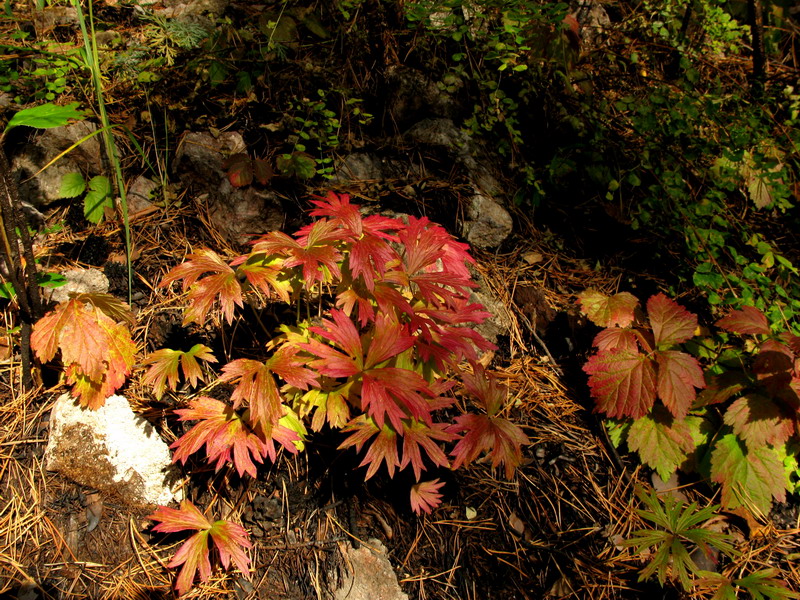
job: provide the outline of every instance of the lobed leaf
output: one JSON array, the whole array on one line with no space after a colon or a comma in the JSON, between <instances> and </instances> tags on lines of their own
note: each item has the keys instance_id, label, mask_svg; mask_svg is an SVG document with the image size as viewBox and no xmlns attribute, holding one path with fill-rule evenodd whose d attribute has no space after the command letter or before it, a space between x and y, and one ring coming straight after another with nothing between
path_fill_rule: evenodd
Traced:
<instances>
[{"instance_id":1,"label":"lobed leaf","mask_svg":"<svg viewBox=\"0 0 800 600\"><path fill-rule=\"evenodd\" d=\"M657 375L657 388L658 396L676 419L684 419L696 398L695 388L705 388L705 381L701 367L695 358L685 353L678 351L661 351L655 353L656 362L658 366Z\"/></svg>"},{"instance_id":2,"label":"lobed leaf","mask_svg":"<svg viewBox=\"0 0 800 600\"><path fill-rule=\"evenodd\" d=\"M698 324L697 316L688 311L673 300L661 293L651 297L647 303L647 310L656 345L660 348L666 348L687 341L693 336Z\"/></svg>"},{"instance_id":3,"label":"lobed leaf","mask_svg":"<svg viewBox=\"0 0 800 600\"><path fill-rule=\"evenodd\" d=\"M243 307L241 286L233 269L211 250L204 249L188 256L186 261L170 270L159 285L163 287L175 281L182 280L183 291L189 290L187 299L188 305L184 318L184 324L193 322L203 324L208 313L216 301L220 303L224 317L229 324L233 321L234 306ZM211 274L201 278L206 272Z\"/></svg>"},{"instance_id":4,"label":"lobed leaf","mask_svg":"<svg viewBox=\"0 0 800 600\"><path fill-rule=\"evenodd\" d=\"M624 328L630 327L633 323L635 318L635 311L639 304L638 298L627 292L622 292L612 296L608 296L596 290L587 290L577 295L582 310L592 322L601 327L611 327L618 326Z\"/></svg>"},{"instance_id":5,"label":"lobed leaf","mask_svg":"<svg viewBox=\"0 0 800 600\"><path fill-rule=\"evenodd\" d=\"M452 469L456 469L475 460L480 453L485 451L491 456L493 469L504 464L506 478L511 479L515 469L522 462L521 446L529 443L528 438L517 425L503 418L480 414L466 414L456 417L454 424L445 430L451 433L466 432L462 438L456 445L450 455L454 457Z\"/></svg>"},{"instance_id":6,"label":"lobed leaf","mask_svg":"<svg viewBox=\"0 0 800 600\"><path fill-rule=\"evenodd\" d=\"M623 349L617 349L600 353L590 357L583 369L589 376L589 385L598 410L612 417L630 417L636 419L646 415L655 403L657 386L656 379L656 372L653 362L647 355Z\"/></svg>"},{"instance_id":7,"label":"lobed leaf","mask_svg":"<svg viewBox=\"0 0 800 600\"><path fill-rule=\"evenodd\" d=\"M769 444L776 447L786 442L794 432L794 422L785 416L779 406L769 398L753 392L739 398L730 405L724 415L724 422L732 428L735 434L744 441L748 449L752 449Z\"/></svg>"},{"instance_id":8,"label":"lobed leaf","mask_svg":"<svg viewBox=\"0 0 800 600\"><path fill-rule=\"evenodd\" d=\"M741 309L735 310L716 322L716 326L732 333L742 334L763 335L770 335L771 333L766 317L761 310L752 306L743 306Z\"/></svg>"},{"instance_id":9,"label":"lobed leaf","mask_svg":"<svg viewBox=\"0 0 800 600\"><path fill-rule=\"evenodd\" d=\"M656 407L648 414L633 421L628 432L627 442L630 450L638 453L642 461L656 471L665 483L694 449L695 444L689 424L685 421L676 419L662 408Z\"/></svg>"},{"instance_id":10,"label":"lobed leaf","mask_svg":"<svg viewBox=\"0 0 800 600\"><path fill-rule=\"evenodd\" d=\"M445 484L438 479L420 482L413 485L411 489L410 498L412 510L418 515L422 512L430 514L432 510L441 504L442 494L438 493Z\"/></svg>"},{"instance_id":11,"label":"lobed leaf","mask_svg":"<svg viewBox=\"0 0 800 600\"><path fill-rule=\"evenodd\" d=\"M770 510L773 498L783 503L785 497L785 478L783 464L779 455L772 447L762 446L749 449L735 434L731 433L724 436L717 441L711 457L711 474L712 480L722 485L722 505L729 509L742 506L759 514L767 514Z\"/></svg>"}]
</instances>

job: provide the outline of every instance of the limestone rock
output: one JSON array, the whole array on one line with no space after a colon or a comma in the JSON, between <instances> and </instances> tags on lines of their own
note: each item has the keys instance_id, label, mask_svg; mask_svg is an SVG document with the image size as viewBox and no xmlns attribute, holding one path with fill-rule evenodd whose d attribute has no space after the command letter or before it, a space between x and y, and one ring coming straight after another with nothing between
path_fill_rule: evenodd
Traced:
<instances>
[{"instance_id":1,"label":"limestone rock","mask_svg":"<svg viewBox=\"0 0 800 600\"><path fill-rule=\"evenodd\" d=\"M428 77L421 71L405 66L397 65L388 68L386 76L389 92L388 108L394 122L402 126L411 123L424 117L436 117L453 118L459 110L458 104L452 95L442 89L440 85Z\"/></svg>"},{"instance_id":2,"label":"limestone rock","mask_svg":"<svg viewBox=\"0 0 800 600\"><path fill-rule=\"evenodd\" d=\"M96 489L112 497L117 501L133 506L166 505L175 498L171 484L177 479L167 444L161 439L149 423L134 414L126 398L114 395L108 398L105 405L96 411L81 408L69 394L64 394L56 400L50 416L50 436L45 452L45 463L48 470L54 471L82 485Z\"/></svg>"},{"instance_id":3,"label":"limestone rock","mask_svg":"<svg viewBox=\"0 0 800 600\"><path fill-rule=\"evenodd\" d=\"M373 538L356 550L347 544L343 549L344 571L339 578L339 585L333 593L333 600L408 600L407 594L403 593L398 583L396 575L387 557L387 550L379 540Z\"/></svg>"}]
</instances>

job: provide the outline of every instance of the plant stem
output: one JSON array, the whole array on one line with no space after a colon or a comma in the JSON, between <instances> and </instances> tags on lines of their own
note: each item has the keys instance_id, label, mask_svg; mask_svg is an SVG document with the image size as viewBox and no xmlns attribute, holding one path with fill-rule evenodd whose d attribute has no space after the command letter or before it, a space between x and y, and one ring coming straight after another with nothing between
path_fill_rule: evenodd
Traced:
<instances>
[{"instance_id":1,"label":"plant stem","mask_svg":"<svg viewBox=\"0 0 800 600\"><path fill-rule=\"evenodd\" d=\"M87 31L86 23L79 0L71 0L76 9L84 43L86 62L90 70L95 88L96 101L103 128L103 139L107 156L115 171L113 179L115 187L120 199L120 204L122 212L127 264L128 298L129 304L132 299L131 239L128 206L123 176L119 159L111 130L111 126L105 106L99 58L96 42L93 14L93 0L88 0L89 24L89 31Z\"/></svg>"}]
</instances>

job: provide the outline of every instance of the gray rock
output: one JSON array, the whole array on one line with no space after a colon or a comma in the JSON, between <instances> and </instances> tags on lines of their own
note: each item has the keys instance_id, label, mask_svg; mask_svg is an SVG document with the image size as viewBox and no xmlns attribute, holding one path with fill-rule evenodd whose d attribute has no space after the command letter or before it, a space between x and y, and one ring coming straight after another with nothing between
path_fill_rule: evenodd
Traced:
<instances>
[{"instance_id":1,"label":"gray rock","mask_svg":"<svg viewBox=\"0 0 800 600\"><path fill-rule=\"evenodd\" d=\"M442 117L453 119L457 113L459 106L451 94L443 89L444 85L431 80L422 72L412 68L398 65L389 67L386 74L386 78L389 89L388 109L395 123L402 126L425 117ZM450 87L458 87L457 83L453 80Z\"/></svg>"},{"instance_id":2,"label":"gray rock","mask_svg":"<svg viewBox=\"0 0 800 600\"><path fill-rule=\"evenodd\" d=\"M102 149L99 135L87 139L44 170L39 172L44 166L61 153L96 130L96 125L87 121L81 121L68 126L55 128L41 131L12 158L11 167L20 182L19 189L21 199L36 207L45 206L61 198L61 185L64 174L78 172L89 178L103 173Z\"/></svg>"},{"instance_id":3,"label":"gray rock","mask_svg":"<svg viewBox=\"0 0 800 600\"><path fill-rule=\"evenodd\" d=\"M132 506L165 505L176 499L174 483L177 479L167 444L161 439L150 424L133 413L127 400L120 396L109 396L104 406L95 411L81 408L69 394L64 394L56 400L50 416L50 436L44 455L46 467L80 484L100 491L117 501Z\"/></svg>"},{"instance_id":4,"label":"gray rock","mask_svg":"<svg viewBox=\"0 0 800 600\"><path fill-rule=\"evenodd\" d=\"M139 176L131 185L127 192L126 196L128 204L129 215L134 215L145 211L153 206L151 201L153 197L154 192L159 188L159 184L143 176Z\"/></svg>"},{"instance_id":5,"label":"gray rock","mask_svg":"<svg viewBox=\"0 0 800 600\"><path fill-rule=\"evenodd\" d=\"M466 219L461 223L462 235L471 245L483 248L493 248L499 246L508 236L511 232L513 227L513 221L510 214L496 201L487 195L476 190L475 194L468 199Z\"/></svg>"},{"instance_id":6,"label":"gray rock","mask_svg":"<svg viewBox=\"0 0 800 600\"><path fill-rule=\"evenodd\" d=\"M425 119L412 126L403 136L404 140L415 145L426 145L446 149L467 172L469 179L482 191L493 196L502 196L504 191L502 186L493 174L495 170L499 171L494 165L494 161L478 146L467 132L458 128L452 120L444 118Z\"/></svg>"},{"instance_id":7,"label":"gray rock","mask_svg":"<svg viewBox=\"0 0 800 600\"><path fill-rule=\"evenodd\" d=\"M476 331L489 341L496 344L499 336L506 335L510 332L512 324L512 320L507 307L502 302L489 292L482 283L481 287L472 292L470 301L482 304L485 308L492 316L482 323L475 327Z\"/></svg>"},{"instance_id":8,"label":"gray rock","mask_svg":"<svg viewBox=\"0 0 800 600\"><path fill-rule=\"evenodd\" d=\"M69 299L71 295L87 293L104 293L108 292L109 286L109 282L106 276L100 271L96 269L82 269L78 268L69 270L62 273L68 282L65 285L48 290L45 296L46 299L54 302L63 302Z\"/></svg>"},{"instance_id":9,"label":"gray rock","mask_svg":"<svg viewBox=\"0 0 800 600\"><path fill-rule=\"evenodd\" d=\"M253 187L233 188L228 181L224 180L220 187L219 194L210 205L209 215L212 223L218 231L224 235L228 241L238 244L245 244L261 234L282 228L285 217L281 203L276 194L270 191L264 191Z\"/></svg>"},{"instance_id":10,"label":"gray rock","mask_svg":"<svg viewBox=\"0 0 800 600\"><path fill-rule=\"evenodd\" d=\"M225 132L216 137L208 133L188 133L183 136L176 157L176 171L186 187L191 189L195 198L207 204L211 221L215 228L222 233L229 242L243 244L260 234L283 227L284 216L281 204L276 194L250 186L235 188L230 184L222 167L224 160L229 156L246 150L243 138L237 132Z\"/></svg>"},{"instance_id":11,"label":"gray rock","mask_svg":"<svg viewBox=\"0 0 800 600\"><path fill-rule=\"evenodd\" d=\"M213 17L221 15L226 9L229 4L229 0L165 0L164 5L164 10L160 11L163 15L171 18L180 17L187 17L197 15L201 15Z\"/></svg>"},{"instance_id":12,"label":"gray rock","mask_svg":"<svg viewBox=\"0 0 800 600\"><path fill-rule=\"evenodd\" d=\"M339 182L366 181L383 181L391 179L404 179L416 171L411 164L395 159L383 158L369 152L358 152L347 156L338 164L332 181Z\"/></svg>"},{"instance_id":13,"label":"gray rock","mask_svg":"<svg viewBox=\"0 0 800 600\"><path fill-rule=\"evenodd\" d=\"M353 548L348 543L342 550L344 562L344 573L340 574L338 587L333 591L333 600L408 600L407 594L403 593L398 583L396 575L387 557L387 550L379 540L372 538L358 549Z\"/></svg>"}]
</instances>

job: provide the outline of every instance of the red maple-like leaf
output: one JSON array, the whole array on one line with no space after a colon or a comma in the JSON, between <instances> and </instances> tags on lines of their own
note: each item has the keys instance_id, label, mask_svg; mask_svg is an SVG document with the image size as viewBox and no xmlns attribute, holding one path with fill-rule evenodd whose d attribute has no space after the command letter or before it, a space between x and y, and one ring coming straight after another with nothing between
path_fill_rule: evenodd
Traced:
<instances>
[{"instance_id":1,"label":"red maple-like leaf","mask_svg":"<svg viewBox=\"0 0 800 600\"><path fill-rule=\"evenodd\" d=\"M696 392L695 388L702 388L706 386L701 366L694 357L679 351L660 351L655 353L656 362L658 366L657 375L657 388L658 396L676 419L680 420L685 417L695 400Z\"/></svg>"},{"instance_id":2,"label":"red maple-like leaf","mask_svg":"<svg viewBox=\"0 0 800 600\"><path fill-rule=\"evenodd\" d=\"M238 257L231 262L231 266L237 267L237 272L243 274L250 285L270 297L274 294L288 304L291 300L292 284L284 267L285 258L278 256L269 256L262 252L253 251L251 254Z\"/></svg>"},{"instance_id":3,"label":"red maple-like leaf","mask_svg":"<svg viewBox=\"0 0 800 600\"><path fill-rule=\"evenodd\" d=\"M403 448L400 469L404 469L407 465L411 464L417 481L425 467L420 449L424 450L425 455L436 465L449 468L449 463L444 452L435 440L447 442L457 438L454 434L446 431L447 425L436 423L431 426L425 423L412 419L403 422Z\"/></svg>"},{"instance_id":4,"label":"red maple-like leaf","mask_svg":"<svg viewBox=\"0 0 800 600\"><path fill-rule=\"evenodd\" d=\"M185 464L190 456L205 446L207 459L211 463L216 462L216 470L232 461L240 477L245 473L255 478L257 473L253 460L261 464L267 452L265 443L232 407L220 401L201 396L191 401L189 408L175 410L181 421L199 421L189 431L170 446L174 450L173 461ZM294 453L295 449L291 443L286 448Z\"/></svg>"},{"instance_id":5,"label":"red maple-like leaf","mask_svg":"<svg viewBox=\"0 0 800 600\"><path fill-rule=\"evenodd\" d=\"M371 439L368 450L359 466L369 466L364 480L370 479L384 462L391 478L396 468L400 465L397 450L397 433L387 424L380 428L374 420L365 415L360 415L346 426L342 431L352 434L341 443L339 448L343 449L353 446L360 452L365 443Z\"/></svg>"},{"instance_id":6,"label":"red maple-like leaf","mask_svg":"<svg viewBox=\"0 0 800 600\"><path fill-rule=\"evenodd\" d=\"M750 306L745 306L740 309L733 311L726 316L716 322L716 326L732 333L742 334L763 335L770 335L771 333L766 317L762 311L757 308Z\"/></svg>"},{"instance_id":7,"label":"red maple-like leaf","mask_svg":"<svg viewBox=\"0 0 800 600\"><path fill-rule=\"evenodd\" d=\"M248 404L252 422L257 423L268 434L283 414L282 399L274 377L275 373L290 385L303 390L316 385L316 375L305 367L305 362L296 356L300 349L289 345L283 345L265 362L249 359L237 359L224 366L219 381L237 384L231 396L235 409L244 401Z\"/></svg>"},{"instance_id":8,"label":"red maple-like leaf","mask_svg":"<svg viewBox=\"0 0 800 600\"><path fill-rule=\"evenodd\" d=\"M60 349L68 384L73 385L73 393L80 401L81 405L94 409L101 408L106 398L123 385L133 366L136 349L126 323L116 322L91 302L84 301L87 295L77 298L73 298L58 305L56 309L46 315L34 325L31 337L31 346L39 360L49 363Z\"/></svg>"},{"instance_id":9,"label":"red maple-like leaf","mask_svg":"<svg viewBox=\"0 0 800 600\"><path fill-rule=\"evenodd\" d=\"M589 386L597 404L597 409L611 417L630 417L636 419L648 413L655 403L657 386L656 381L656 371L652 360L645 354L620 348L592 355L582 369L589 375Z\"/></svg>"},{"instance_id":10,"label":"red maple-like leaf","mask_svg":"<svg viewBox=\"0 0 800 600\"><path fill-rule=\"evenodd\" d=\"M630 327L633 323L635 318L635 311L639 304L638 298L627 292L622 292L612 296L608 296L596 290L587 290L578 295L582 310L592 322L601 327L611 327L618 326L624 328Z\"/></svg>"},{"instance_id":11,"label":"red maple-like leaf","mask_svg":"<svg viewBox=\"0 0 800 600\"><path fill-rule=\"evenodd\" d=\"M465 414L456 418L454 424L446 429L451 433L466 432L463 437L456 445L450 455L454 457L452 468L456 469L463 464L467 464L475 460L479 454L485 451L491 456L493 468L504 465L506 478L510 479L513 475L515 468L522 462L521 446L529 443L528 438L517 425L506 419L482 414Z\"/></svg>"},{"instance_id":12,"label":"red maple-like leaf","mask_svg":"<svg viewBox=\"0 0 800 600\"><path fill-rule=\"evenodd\" d=\"M430 514L432 510L441 504L442 494L438 493L445 484L438 479L420 482L412 486L410 494L410 500L412 509L416 514L425 513Z\"/></svg>"},{"instance_id":13,"label":"red maple-like leaf","mask_svg":"<svg viewBox=\"0 0 800 600\"><path fill-rule=\"evenodd\" d=\"M172 533L188 530L198 531L184 543L167 566L173 568L183 565L176 581L176 589L179 595L183 595L190 590L198 569L201 581L206 582L211 577L210 552L209 541L213 542L218 552L223 567L227 569L232 562L246 576L250 575L249 569L250 561L244 550L252 547L245 530L239 525L223 520L212 523L188 500L182 500L179 510L161 506L147 518L160 522L152 528L155 532Z\"/></svg>"},{"instance_id":14,"label":"red maple-like leaf","mask_svg":"<svg viewBox=\"0 0 800 600\"><path fill-rule=\"evenodd\" d=\"M649 299L647 303L647 310L656 345L660 348L666 348L686 341L692 338L697 327L697 317L674 301L663 294L657 294Z\"/></svg>"},{"instance_id":15,"label":"red maple-like leaf","mask_svg":"<svg viewBox=\"0 0 800 600\"><path fill-rule=\"evenodd\" d=\"M142 380L147 385L153 386L153 394L160 400L167 385L173 391L177 389L180 366L186 379L193 388L203 378L202 369L197 361L198 359L213 363L217 362L210 349L202 344L196 344L188 351L173 350L166 348L153 352L143 361L143 365L152 365Z\"/></svg>"},{"instance_id":16,"label":"red maple-like leaf","mask_svg":"<svg viewBox=\"0 0 800 600\"><path fill-rule=\"evenodd\" d=\"M162 280L159 286L164 287L175 281L182 280L183 291L190 290L187 297L188 306L184 316L184 324L192 322L203 324L208 313L216 301L220 303L224 317L228 323L232 323L235 306L243 307L241 286L233 269L214 252L203 248L196 253L188 255L186 261L170 270ZM206 272L210 275L201 278Z\"/></svg>"}]
</instances>

